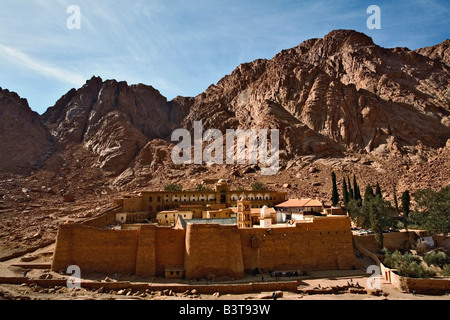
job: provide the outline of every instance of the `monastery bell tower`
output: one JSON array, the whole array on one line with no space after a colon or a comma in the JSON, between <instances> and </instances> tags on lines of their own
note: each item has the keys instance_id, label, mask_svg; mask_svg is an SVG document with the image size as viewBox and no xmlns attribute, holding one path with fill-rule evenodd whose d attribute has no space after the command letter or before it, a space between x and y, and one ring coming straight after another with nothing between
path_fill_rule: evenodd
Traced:
<instances>
[{"instance_id":1,"label":"monastery bell tower","mask_svg":"<svg viewBox=\"0 0 450 320\"><path fill-rule=\"evenodd\" d=\"M242 195L241 195L239 200L237 203L238 226L238 228L250 228L252 227L251 214L251 201L247 200L247 199L244 194Z\"/></svg>"},{"instance_id":2,"label":"monastery bell tower","mask_svg":"<svg viewBox=\"0 0 450 320\"><path fill-rule=\"evenodd\" d=\"M215 187L217 203L222 204L229 204L230 202L230 197L229 195L230 187L225 179L220 179L217 183Z\"/></svg>"}]
</instances>

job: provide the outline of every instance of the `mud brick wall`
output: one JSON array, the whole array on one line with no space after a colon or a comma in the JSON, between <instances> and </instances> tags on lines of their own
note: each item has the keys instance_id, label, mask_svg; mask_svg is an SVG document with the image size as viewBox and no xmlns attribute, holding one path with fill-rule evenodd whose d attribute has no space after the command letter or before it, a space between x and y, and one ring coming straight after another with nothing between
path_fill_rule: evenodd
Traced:
<instances>
[{"instance_id":1,"label":"mud brick wall","mask_svg":"<svg viewBox=\"0 0 450 320\"><path fill-rule=\"evenodd\" d=\"M235 226L226 226L203 224L188 224L186 230L175 230L169 227L160 227L153 225L143 225L133 230L104 230L79 224L61 225L58 234L52 269L56 271L64 270L70 265L78 265L83 272L118 273L134 274L145 277L164 276L164 272L167 267L184 267L186 279L217 277L242 278L245 271L249 272L257 268L267 271L272 270L308 270L349 269L358 264L353 252L353 244L348 217L317 218L312 222L300 223L293 227L265 229L256 228L240 229Z\"/></svg>"},{"instance_id":2,"label":"mud brick wall","mask_svg":"<svg viewBox=\"0 0 450 320\"><path fill-rule=\"evenodd\" d=\"M136 260L136 267L135 274L139 276L146 277L151 277L155 276L155 268L156 258L155 254L156 240L157 239L156 232L156 227L152 225L142 225L140 228Z\"/></svg>"},{"instance_id":3,"label":"mud brick wall","mask_svg":"<svg viewBox=\"0 0 450 320\"><path fill-rule=\"evenodd\" d=\"M136 270L136 262L139 237L139 230L104 230L78 224L68 224L59 226L55 251L52 266L53 271L65 270L70 265L75 265L79 266L82 272L119 273L134 274Z\"/></svg>"},{"instance_id":4,"label":"mud brick wall","mask_svg":"<svg viewBox=\"0 0 450 320\"><path fill-rule=\"evenodd\" d=\"M404 250L409 249L410 244L416 244L416 234L413 232L396 232L394 233L387 233L383 235L383 246L387 248L390 251L400 250ZM354 236L358 243L368 250L372 252L378 252L379 247L374 235L366 235L362 236Z\"/></svg>"},{"instance_id":5,"label":"mud brick wall","mask_svg":"<svg viewBox=\"0 0 450 320\"><path fill-rule=\"evenodd\" d=\"M175 230L171 228L167 227L155 227L156 229L155 261L155 271L157 276L162 277L164 276L164 272L166 267L184 267L185 253L185 240L186 230Z\"/></svg>"},{"instance_id":6,"label":"mud brick wall","mask_svg":"<svg viewBox=\"0 0 450 320\"><path fill-rule=\"evenodd\" d=\"M240 229L244 267L246 272L259 268L265 271L272 270L315 270L338 269L350 269L358 264L354 255L352 237L350 230L350 223L347 217L332 218L328 217L324 219L315 219L313 223L300 223L295 227L264 229Z\"/></svg>"},{"instance_id":7,"label":"mud brick wall","mask_svg":"<svg viewBox=\"0 0 450 320\"><path fill-rule=\"evenodd\" d=\"M88 226L99 228L101 228L108 225L112 225L116 223L116 213L121 210L119 208L115 208L115 209L105 211L105 212L97 217L87 220L81 223L82 224Z\"/></svg>"},{"instance_id":8,"label":"mud brick wall","mask_svg":"<svg viewBox=\"0 0 450 320\"><path fill-rule=\"evenodd\" d=\"M202 225L197 224L188 224L186 230L186 239L185 243L186 247L184 264L185 268L185 275L187 279L204 278L211 274L221 277L242 278L244 275L244 271L239 230L236 226Z\"/></svg>"}]
</instances>

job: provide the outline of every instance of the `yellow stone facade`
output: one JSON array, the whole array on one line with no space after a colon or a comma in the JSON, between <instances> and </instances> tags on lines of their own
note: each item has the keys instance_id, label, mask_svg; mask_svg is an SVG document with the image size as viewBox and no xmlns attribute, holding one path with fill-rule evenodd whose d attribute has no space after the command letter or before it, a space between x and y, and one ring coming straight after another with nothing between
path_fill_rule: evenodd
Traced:
<instances>
[{"instance_id":1,"label":"yellow stone facade","mask_svg":"<svg viewBox=\"0 0 450 320\"><path fill-rule=\"evenodd\" d=\"M122 212L141 212L158 213L162 211L169 211L173 209L182 209L186 211L193 211L187 208L191 206L197 207L198 213L198 206L204 207L200 212L205 211L206 206L210 205L212 210L217 210L224 208L236 207L240 196L243 195L250 201L253 208L261 208L265 205L271 207L286 201L286 192L282 192L266 190L230 190L229 184L223 180L219 180L213 191L146 191L142 192L138 195L124 195L122 198L114 200L114 206L120 206ZM194 219L198 215L194 211ZM219 208L213 206L220 205Z\"/></svg>"}]
</instances>

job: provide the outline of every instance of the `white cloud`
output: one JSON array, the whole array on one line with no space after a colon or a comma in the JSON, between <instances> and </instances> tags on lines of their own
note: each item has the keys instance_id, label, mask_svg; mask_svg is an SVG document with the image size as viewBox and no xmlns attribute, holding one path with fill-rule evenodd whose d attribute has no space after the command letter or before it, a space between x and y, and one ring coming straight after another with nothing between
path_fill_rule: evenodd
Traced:
<instances>
[{"instance_id":1,"label":"white cloud","mask_svg":"<svg viewBox=\"0 0 450 320\"><path fill-rule=\"evenodd\" d=\"M60 81L68 83L77 87L82 86L86 81L85 77L67 70L57 67L49 65L43 62L31 57L25 53L17 49L7 46L0 44L0 55L3 59L20 67L28 69L36 72L41 75Z\"/></svg>"}]
</instances>

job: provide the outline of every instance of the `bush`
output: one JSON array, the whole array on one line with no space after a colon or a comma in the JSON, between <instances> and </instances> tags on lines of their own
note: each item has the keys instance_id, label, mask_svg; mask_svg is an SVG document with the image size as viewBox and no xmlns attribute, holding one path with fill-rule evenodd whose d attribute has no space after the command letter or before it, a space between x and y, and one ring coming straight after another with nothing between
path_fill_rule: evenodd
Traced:
<instances>
[{"instance_id":1,"label":"bush","mask_svg":"<svg viewBox=\"0 0 450 320\"><path fill-rule=\"evenodd\" d=\"M448 264L444 266L442 270L443 277L444 276L450 277L450 264Z\"/></svg>"},{"instance_id":2,"label":"bush","mask_svg":"<svg viewBox=\"0 0 450 320\"><path fill-rule=\"evenodd\" d=\"M165 191L171 192L172 191L182 191L183 188L181 184L170 184L164 187Z\"/></svg>"},{"instance_id":3,"label":"bush","mask_svg":"<svg viewBox=\"0 0 450 320\"><path fill-rule=\"evenodd\" d=\"M412 255L411 253L405 253L403 256L398 250L393 253L388 252L390 251L384 250L385 254L385 258L383 262L383 264L390 268L396 269L400 267L402 263L403 264L410 264L414 262L418 263L422 262L421 261L420 257Z\"/></svg>"},{"instance_id":4,"label":"bush","mask_svg":"<svg viewBox=\"0 0 450 320\"><path fill-rule=\"evenodd\" d=\"M267 190L267 187L263 185L263 184L259 182L256 182L252 184L252 190L256 191L263 190Z\"/></svg>"},{"instance_id":5,"label":"bush","mask_svg":"<svg viewBox=\"0 0 450 320\"><path fill-rule=\"evenodd\" d=\"M202 184L197 184L196 190L201 192L202 191L214 191L211 189L212 188L206 187Z\"/></svg>"},{"instance_id":6,"label":"bush","mask_svg":"<svg viewBox=\"0 0 450 320\"><path fill-rule=\"evenodd\" d=\"M385 258L383 262L384 265L389 268L396 269L400 276L415 278L425 278L434 277L437 273L432 269L428 268L422 264L421 258L410 253L406 253L403 255L398 251L391 253L385 249Z\"/></svg>"},{"instance_id":7,"label":"bush","mask_svg":"<svg viewBox=\"0 0 450 320\"><path fill-rule=\"evenodd\" d=\"M448 256L443 252L437 252L433 251L428 253L424 256L424 261L430 266L434 265L442 269L445 265L449 265L450 263L450 257Z\"/></svg>"},{"instance_id":8,"label":"bush","mask_svg":"<svg viewBox=\"0 0 450 320\"><path fill-rule=\"evenodd\" d=\"M422 264L415 261L414 261L410 263L401 264L399 268L397 269L400 275L405 277L416 278L428 278L436 276L436 272L432 269L426 267Z\"/></svg>"}]
</instances>

